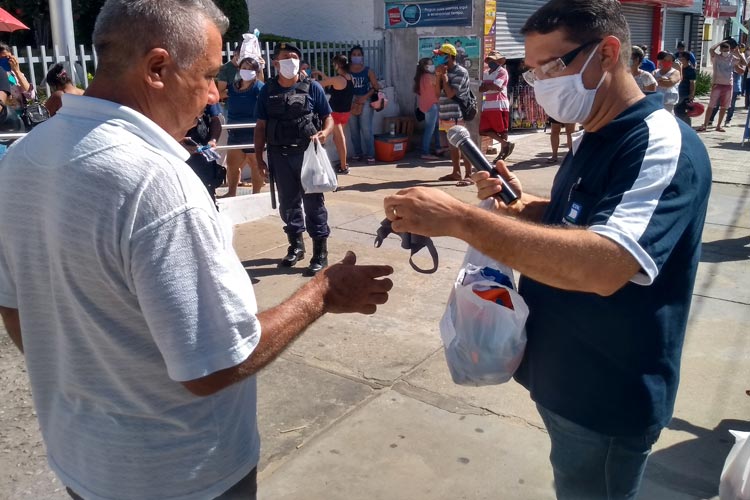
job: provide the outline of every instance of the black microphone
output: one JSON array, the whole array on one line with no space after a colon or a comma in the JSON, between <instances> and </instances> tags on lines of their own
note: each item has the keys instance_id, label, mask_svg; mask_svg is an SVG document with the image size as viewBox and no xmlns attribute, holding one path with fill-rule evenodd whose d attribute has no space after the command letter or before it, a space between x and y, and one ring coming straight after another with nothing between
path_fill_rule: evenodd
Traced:
<instances>
[{"instance_id":1,"label":"black microphone","mask_svg":"<svg viewBox=\"0 0 750 500\"><path fill-rule=\"evenodd\" d=\"M447 130L447 138L450 144L460 150L465 159L473 166L478 169L488 172L491 177L501 179L502 190L494 196L503 201L508 206L512 205L518 201L519 197L488 161L477 146L471 139L469 131L464 127L460 125L456 125Z\"/></svg>"}]
</instances>

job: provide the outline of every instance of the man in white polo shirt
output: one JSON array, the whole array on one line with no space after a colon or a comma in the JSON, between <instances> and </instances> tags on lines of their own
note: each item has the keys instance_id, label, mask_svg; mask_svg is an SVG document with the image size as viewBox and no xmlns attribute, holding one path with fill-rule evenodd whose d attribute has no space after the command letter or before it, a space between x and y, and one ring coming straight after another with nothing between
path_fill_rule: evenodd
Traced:
<instances>
[{"instance_id":1,"label":"man in white polo shirt","mask_svg":"<svg viewBox=\"0 0 750 500\"><path fill-rule=\"evenodd\" d=\"M49 464L75 499L164 499L255 498L259 442L256 420L255 373L273 360L303 330L326 312L372 312L387 299L389 266L357 266L350 252L343 263L327 268L281 305L259 314L250 279L231 246L231 228L226 230L204 187L185 162L189 155L178 143L208 103L219 100L214 79L221 65L221 35L229 22L210 0L107 0L99 15L93 37L99 61L96 77L83 97L66 95L60 112L10 148L0 165L0 312L11 338L24 353Z\"/></svg>"}]
</instances>

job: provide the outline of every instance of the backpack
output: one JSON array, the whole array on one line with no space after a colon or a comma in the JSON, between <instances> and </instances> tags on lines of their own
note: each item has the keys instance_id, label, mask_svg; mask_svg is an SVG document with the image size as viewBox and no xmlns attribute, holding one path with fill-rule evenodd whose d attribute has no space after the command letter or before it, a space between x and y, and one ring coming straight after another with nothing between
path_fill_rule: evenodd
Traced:
<instances>
[{"instance_id":1,"label":"backpack","mask_svg":"<svg viewBox=\"0 0 750 500\"><path fill-rule=\"evenodd\" d=\"M459 105L464 121L472 121L476 117L478 110L477 100L470 88L465 95L461 96L457 95L452 99Z\"/></svg>"},{"instance_id":2,"label":"backpack","mask_svg":"<svg viewBox=\"0 0 750 500\"><path fill-rule=\"evenodd\" d=\"M45 121L51 117L46 107L37 101L30 101L24 108L21 115L21 118L27 130L31 130L37 125Z\"/></svg>"}]
</instances>

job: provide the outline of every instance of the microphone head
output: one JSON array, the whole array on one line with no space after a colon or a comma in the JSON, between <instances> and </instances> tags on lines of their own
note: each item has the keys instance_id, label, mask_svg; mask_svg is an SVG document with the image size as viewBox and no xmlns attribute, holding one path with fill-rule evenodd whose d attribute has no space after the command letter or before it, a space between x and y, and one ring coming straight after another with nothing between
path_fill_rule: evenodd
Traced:
<instances>
[{"instance_id":1,"label":"microphone head","mask_svg":"<svg viewBox=\"0 0 750 500\"><path fill-rule=\"evenodd\" d=\"M470 140L470 134L466 127L459 125L455 125L448 130L446 135L449 143L454 147L458 148L462 144L467 140Z\"/></svg>"}]
</instances>

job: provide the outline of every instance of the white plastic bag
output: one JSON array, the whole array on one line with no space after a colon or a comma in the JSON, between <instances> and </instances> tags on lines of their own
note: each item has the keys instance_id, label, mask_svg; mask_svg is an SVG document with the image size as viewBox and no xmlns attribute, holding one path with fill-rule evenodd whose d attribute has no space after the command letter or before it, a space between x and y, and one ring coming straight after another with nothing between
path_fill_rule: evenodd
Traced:
<instances>
[{"instance_id":1,"label":"white plastic bag","mask_svg":"<svg viewBox=\"0 0 750 500\"><path fill-rule=\"evenodd\" d=\"M251 57L258 62L261 63L262 59L262 54L257 35L254 33L246 33L242 35L243 37L243 41L240 50L238 63L247 57ZM266 64L260 64L262 69Z\"/></svg>"},{"instance_id":2,"label":"white plastic bag","mask_svg":"<svg viewBox=\"0 0 750 500\"><path fill-rule=\"evenodd\" d=\"M337 190L337 178L329 159L327 153L316 137L316 139L312 140L304 154L301 175L301 183L305 193L323 193Z\"/></svg>"},{"instance_id":3,"label":"white plastic bag","mask_svg":"<svg viewBox=\"0 0 750 500\"><path fill-rule=\"evenodd\" d=\"M721 477L719 491L720 500L750 500L750 432L744 432L731 430L729 431L735 438L735 443L728 456L725 462Z\"/></svg>"},{"instance_id":4,"label":"white plastic bag","mask_svg":"<svg viewBox=\"0 0 750 500\"><path fill-rule=\"evenodd\" d=\"M529 312L527 305L520 295L516 292L511 269L482 254L473 247L469 247L440 323L441 338L445 347L445 355L454 383L461 385L479 386L504 383L510 380L523 359L526 343L525 323Z\"/></svg>"}]
</instances>

